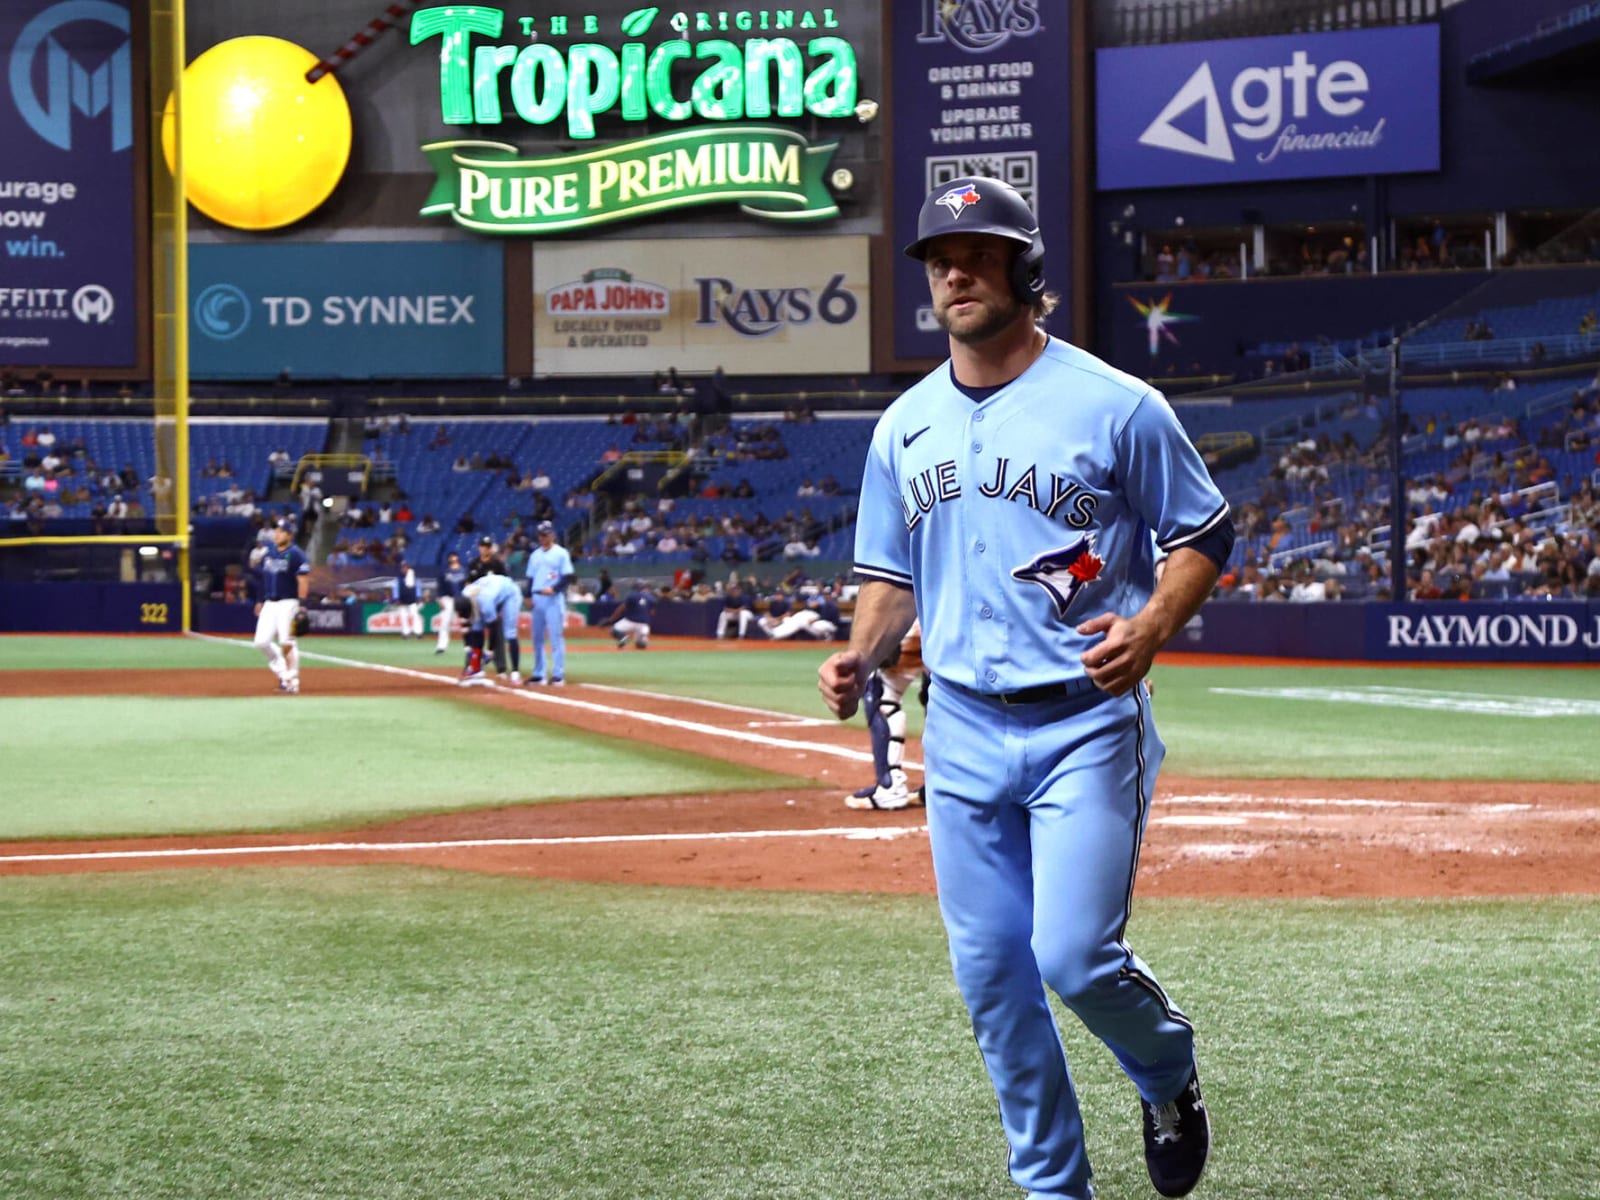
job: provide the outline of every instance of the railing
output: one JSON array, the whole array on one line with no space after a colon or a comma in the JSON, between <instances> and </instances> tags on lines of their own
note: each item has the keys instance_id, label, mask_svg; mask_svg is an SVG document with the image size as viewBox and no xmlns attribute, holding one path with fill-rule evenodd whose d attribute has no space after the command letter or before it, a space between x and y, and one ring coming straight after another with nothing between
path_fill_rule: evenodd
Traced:
<instances>
[{"instance_id":1,"label":"railing","mask_svg":"<svg viewBox=\"0 0 1600 1200\"><path fill-rule=\"evenodd\" d=\"M1336 542L1330 538L1290 549L1273 551L1268 554L1267 563L1270 570L1276 570L1284 564L1300 557L1314 557L1316 552L1333 548Z\"/></svg>"},{"instance_id":2,"label":"railing","mask_svg":"<svg viewBox=\"0 0 1600 1200\"><path fill-rule=\"evenodd\" d=\"M1422 344L1403 342L1401 348L1401 366L1459 366L1544 363L1587 359L1600 355L1600 332L1587 334L1553 334L1525 337ZM1314 346L1310 352L1313 370L1382 371L1388 367L1391 352L1387 346L1362 348L1353 359L1336 347Z\"/></svg>"},{"instance_id":3,"label":"railing","mask_svg":"<svg viewBox=\"0 0 1600 1200\"><path fill-rule=\"evenodd\" d=\"M1412 24L1436 19L1442 10L1461 0L1155 0L1141 4L1127 0L1099 0L1096 13L1096 42L1099 47L1150 45L1189 41L1331 31Z\"/></svg>"},{"instance_id":4,"label":"railing","mask_svg":"<svg viewBox=\"0 0 1600 1200\"><path fill-rule=\"evenodd\" d=\"M681 466L689 460L690 454L684 451L633 451L626 454L611 464L594 479L589 486L590 491L597 492L603 489L617 474L626 469L652 463L665 464L671 467Z\"/></svg>"},{"instance_id":5,"label":"railing","mask_svg":"<svg viewBox=\"0 0 1600 1200\"><path fill-rule=\"evenodd\" d=\"M373 475L373 461L365 455L347 454L307 454L298 459L291 482L291 490L298 493L308 474L339 470L361 473L361 492L366 493ZM393 469L391 464L389 478L393 479Z\"/></svg>"}]
</instances>

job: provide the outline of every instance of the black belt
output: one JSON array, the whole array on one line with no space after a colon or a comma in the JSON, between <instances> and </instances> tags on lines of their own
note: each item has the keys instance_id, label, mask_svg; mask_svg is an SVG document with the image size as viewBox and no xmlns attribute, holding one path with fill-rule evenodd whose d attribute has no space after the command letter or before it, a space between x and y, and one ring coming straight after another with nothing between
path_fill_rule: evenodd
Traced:
<instances>
[{"instance_id":1,"label":"black belt","mask_svg":"<svg viewBox=\"0 0 1600 1200\"><path fill-rule=\"evenodd\" d=\"M1066 682L1042 685L1002 694L998 694L993 697L1008 706L1024 705L1065 699L1083 689L1070 687Z\"/></svg>"}]
</instances>

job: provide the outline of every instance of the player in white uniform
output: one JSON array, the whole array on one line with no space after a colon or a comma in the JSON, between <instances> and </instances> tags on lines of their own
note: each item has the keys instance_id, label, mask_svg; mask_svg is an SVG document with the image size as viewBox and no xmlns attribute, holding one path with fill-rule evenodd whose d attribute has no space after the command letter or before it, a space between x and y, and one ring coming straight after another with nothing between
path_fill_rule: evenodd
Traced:
<instances>
[{"instance_id":1,"label":"player in white uniform","mask_svg":"<svg viewBox=\"0 0 1600 1200\"><path fill-rule=\"evenodd\" d=\"M1032 212L1016 191L992 179L966 179L932 193L919 214L919 238L906 252L925 263L935 314L950 336L951 359L894 401L878 424L865 467L857 523L856 572L863 577L848 649L823 663L818 682L827 705L841 718L853 714L869 676L919 616L931 684L924 742L930 844L954 972L997 1096L1014 1179L1033 1200L1091 1200L1092 1185L1079 1108L1046 990L1052 990L1113 1052L1139 1092L1148 1172L1161 1195L1182 1196L1197 1184L1209 1154L1210 1130L1197 1076L1193 1027L1124 940L1140 844L1163 751L1142 682L1158 649L1200 608L1233 544L1228 508L1166 401L1154 390L1037 327L1054 305L1043 284L1044 245ZM1151 533L1170 556L1159 587L1153 576Z\"/></svg>"},{"instance_id":2,"label":"player in white uniform","mask_svg":"<svg viewBox=\"0 0 1600 1200\"><path fill-rule=\"evenodd\" d=\"M269 667L279 681L279 691L291 694L299 693L299 658L294 629L295 616L308 593L310 568L305 554L295 542L296 522L292 517L280 517L270 528L270 544L258 544L250 553L249 564L256 577L256 627L253 644L267 657Z\"/></svg>"}]
</instances>

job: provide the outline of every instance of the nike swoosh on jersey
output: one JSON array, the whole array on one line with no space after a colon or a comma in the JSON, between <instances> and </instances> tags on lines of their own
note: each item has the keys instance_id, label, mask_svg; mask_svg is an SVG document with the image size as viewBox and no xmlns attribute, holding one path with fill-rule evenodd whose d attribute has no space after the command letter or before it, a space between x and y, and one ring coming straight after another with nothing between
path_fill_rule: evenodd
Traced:
<instances>
[{"instance_id":1,"label":"nike swoosh on jersey","mask_svg":"<svg viewBox=\"0 0 1600 1200\"><path fill-rule=\"evenodd\" d=\"M921 436L929 430L932 426L927 426L913 433L902 435L902 444L903 448L908 448Z\"/></svg>"}]
</instances>

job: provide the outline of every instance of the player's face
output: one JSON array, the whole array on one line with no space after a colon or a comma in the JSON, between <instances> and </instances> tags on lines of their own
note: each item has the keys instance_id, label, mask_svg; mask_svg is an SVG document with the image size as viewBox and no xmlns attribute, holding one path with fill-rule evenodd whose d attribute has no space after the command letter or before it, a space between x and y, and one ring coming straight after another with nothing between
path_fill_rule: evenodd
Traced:
<instances>
[{"instance_id":1,"label":"player's face","mask_svg":"<svg viewBox=\"0 0 1600 1200\"><path fill-rule=\"evenodd\" d=\"M274 527L271 532L271 536L274 544L280 551L285 550L293 539L292 535L288 530L280 528Z\"/></svg>"},{"instance_id":2,"label":"player's face","mask_svg":"<svg viewBox=\"0 0 1600 1200\"><path fill-rule=\"evenodd\" d=\"M955 340L971 345L983 343L1010 326L1027 311L1011 292L1008 274L1015 247L1008 239L986 234L953 234L938 238L929 244L925 263L936 320Z\"/></svg>"}]
</instances>

